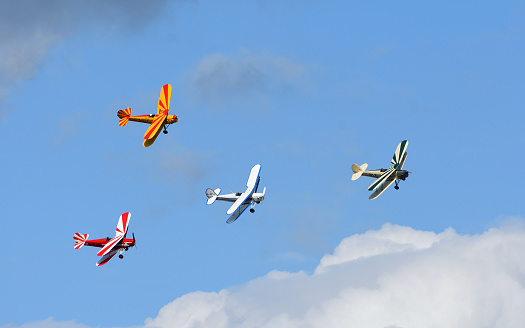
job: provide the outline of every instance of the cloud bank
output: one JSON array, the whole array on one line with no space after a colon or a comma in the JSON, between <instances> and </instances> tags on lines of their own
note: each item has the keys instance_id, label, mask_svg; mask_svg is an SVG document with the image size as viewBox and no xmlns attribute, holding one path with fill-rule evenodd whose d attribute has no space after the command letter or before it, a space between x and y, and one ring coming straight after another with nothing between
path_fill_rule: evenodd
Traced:
<instances>
[{"instance_id":1,"label":"cloud bank","mask_svg":"<svg viewBox=\"0 0 525 328\"><path fill-rule=\"evenodd\" d=\"M488 327L522 327L525 320L525 234L523 222L510 226L491 229L479 235L460 235L450 228L439 234L387 223L380 229L346 237L333 252L324 256L313 274L275 271L243 285L224 289L218 292L192 292L176 299L162 308L156 317L145 319L145 328L183 327L299 327L364 327L368 328L449 327L473 328Z\"/></svg>"},{"instance_id":2,"label":"cloud bank","mask_svg":"<svg viewBox=\"0 0 525 328\"><path fill-rule=\"evenodd\" d=\"M325 255L312 276L302 272L292 273L275 271L241 286L225 289L217 293L196 292L182 296L161 309L157 317L146 320L145 327L356 327L522 327L525 320L525 255L525 230L521 227L491 229L481 235L461 236L450 228L439 234L386 223L380 230L345 238L332 254Z\"/></svg>"}]
</instances>

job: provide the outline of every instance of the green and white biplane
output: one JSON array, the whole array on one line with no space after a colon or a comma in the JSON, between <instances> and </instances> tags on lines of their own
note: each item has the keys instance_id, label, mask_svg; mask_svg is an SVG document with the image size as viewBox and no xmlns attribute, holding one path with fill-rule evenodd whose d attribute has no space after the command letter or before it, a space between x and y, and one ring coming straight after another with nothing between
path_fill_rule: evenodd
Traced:
<instances>
[{"instance_id":1,"label":"green and white biplane","mask_svg":"<svg viewBox=\"0 0 525 328\"><path fill-rule=\"evenodd\" d=\"M370 200L374 199L381 195L391 184L395 182L395 190L399 189L398 184L399 180L405 180L411 172L402 169L405 162L407 155L406 149L409 141L405 140L399 143L392 159L390 168L366 171L368 164L366 163L360 166L356 164L352 164L352 169L353 173L351 180L357 180L361 175L376 178L376 180L372 183L368 189L369 191L376 190L369 197Z\"/></svg>"}]
</instances>

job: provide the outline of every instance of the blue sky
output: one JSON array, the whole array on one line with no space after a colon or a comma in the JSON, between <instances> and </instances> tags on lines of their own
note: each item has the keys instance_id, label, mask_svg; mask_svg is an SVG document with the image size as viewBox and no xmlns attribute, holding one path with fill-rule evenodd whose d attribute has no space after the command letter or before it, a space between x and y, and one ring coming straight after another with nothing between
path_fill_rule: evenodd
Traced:
<instances>
[{"instance_id":1,"label":"blue sky","mask_svg":"<svg viewBox=\"0 0 525 328\"><path fill-rule=\"evenodd\" d=\"M172 301L182 302L196 292L215 293L242 289L276 271L313 278L322 258L331 253L347 238L375 235L369 231L397 236L408 229L431 240L449 240L444 230L452 227L454 238L472 238L472 243L485 241L484 236L507 223L523 222L522 184L524 101L525 7L520 1L474 2L307 1L159 1L148 5L138 1L95 1L88 4L60 0L41 2L28 0L4 4L0 16L0 129L3 141L0 256L2 284L0 326L19 327L33 322L38 326L55 325L99 327L139 326ZM351 181L351 163L368 163L371 169L387 167L399 141L410 140L405 168L414 172L397 190L391 188L375 201L368 201L370 178ZM268 186L266 200L233 224L226 224L228 204L206 205L205 189L221 187L224 192L243 191L252 165L261 163L261 186ZM127 252L124 261L117 258L98 268L95 248L73 249L73 233L82 232L96 239L113 235L120 213L131 211L130 231L136 234L138 247ZM116 111L131 106L135 115L154 113L162 84L173 84L170 112L180 119L149 148L141 147L147 125L134 123L119 128ZM477 258L475 253L467 253L461 260ZM509 256L508 268L520 260Z\"/></svg>"}]
</instances>

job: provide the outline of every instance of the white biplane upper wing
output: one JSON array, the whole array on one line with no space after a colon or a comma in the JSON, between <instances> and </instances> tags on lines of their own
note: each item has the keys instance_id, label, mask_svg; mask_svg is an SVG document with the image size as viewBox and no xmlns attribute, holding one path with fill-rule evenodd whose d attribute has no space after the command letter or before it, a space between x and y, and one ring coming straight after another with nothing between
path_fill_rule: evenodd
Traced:
<instances>
[{"instance_id":1,"label":"white biplane upper wing","mask_svg":"<svg viewBox=\"0 0 525 328\"><path fill-rule=\"evenodd\" d=\"M399 167L402 160L404 164L404 158L406 158L405 153L406 153L406 149L408 145L408 140L403 140L405 141L400 142L396 149L396 150L393 157L391 161L391 163L396 169L400 169Z\"/></svg>"},{"instance_id":2,"label":"white biplane upper wing","mask_svg":"<svg viewBox=\"0 0 525 328\"><path fill-rule=\"evenodd\" d=\"M395 180L396 174L395 176L395 172L391 174L389 178L387 178L385 182L381 185L370 195L369 200L375 199L376 198L382 194Z\"/></svg>"},{"instance_id":3,"label":"white biplane upper wing","mask_svg":"<svg viewBox=\"0 0 525 328\"><path fill-rule=\"evenodd\" d=\"M405 152L397 168L397 170L402 170L403 167L407 156L407 152Z\"/></svg>"},{"instance_id":4,"label":"white biplane upper wing","mask_svg":"<svg viewBox=\"0 0 525 328\"><path fill-rule=\"evenodd\" d=\"M110 240L97 254L99 256L103 256L108 254L121 240L125 238L129 224L129 221L131 216L130 212L126 212L121 215L116 229L116 233L115 237Z\"/></svg>"},{"instance_id":5,"label":"white biplane upper wing","mask_svg":"<svg viewBox=\"0 0 525 328\"><path fill-rule=\"evenodd\" d=\"M229 215L235 212L253 193L257 185L258 185L260 169L259 163L252 168L247 184L247 188L245 192L241 194L228 210L227 213Z\"/></svg>"}]
</instances>

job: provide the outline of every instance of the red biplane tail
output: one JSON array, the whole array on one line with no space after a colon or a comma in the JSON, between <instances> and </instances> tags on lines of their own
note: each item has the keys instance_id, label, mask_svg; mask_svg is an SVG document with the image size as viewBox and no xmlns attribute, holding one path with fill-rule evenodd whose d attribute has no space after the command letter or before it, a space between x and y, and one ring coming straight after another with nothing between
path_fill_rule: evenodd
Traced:
<instances>
[{"instance_id":1,"label":"red biplane tail","mask_svg":"<svg viewBox=\"0 0 525 328\"><path fill-rule=\"evenodd\" d=\"M120 118L119 122L119 126L125 126L128 122L131 115L132 110L131 108L127 108L124 110L120 110L117 112L117 116Z\"/></svg>"},{"instance_id":2,"label":"red biplane tail","mask_svg":"<svg viewBox=\"0 0 525 328\"><path fill-rule=\"evenodd\" d=\"M81 248L85 243L87 240L89 236L88 234L83 234L83 235L77 232L77 233L74 234L74 238L75 242L74 248L77 249Z\"/></svg>"}]
</instances>

